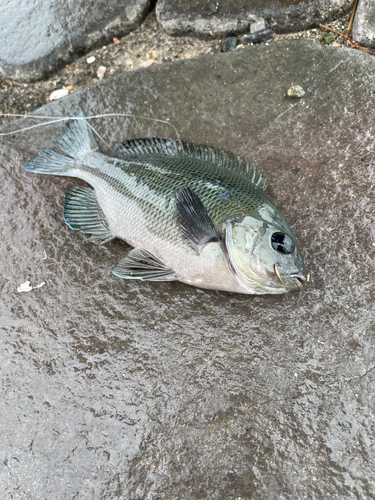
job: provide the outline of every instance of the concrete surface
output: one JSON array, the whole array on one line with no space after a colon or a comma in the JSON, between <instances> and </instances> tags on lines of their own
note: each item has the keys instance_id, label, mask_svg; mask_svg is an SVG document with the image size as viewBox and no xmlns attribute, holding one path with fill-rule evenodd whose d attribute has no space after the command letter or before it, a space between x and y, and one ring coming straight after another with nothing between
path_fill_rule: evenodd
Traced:
<instances>
[{"instance_id":1,"label":"concrete surface","mask_svg":"<svg viewBox=\"0 0 375 500\"><path fill-rule=\"evenodd\" d=\"M156 7L157 18L168 34L175 35L194 34L198 36L212 36L220 38L232 34L242 33L249 30L250 24L264 19L268 27L272 28L277 33L288 33L318 27L319 23L331 21L348 12L353 6L353 0L233 0L229 2L225 0L158 0Z\"/></svg>"},{"instance_id":2,"label":"concrete surface","mask_svg":"<svg viewBox=\"0 0 375 500\"><path fill-rule=\"evenodd\" d=\"M1 6L0 55L0 72L7 77L20 81L36 81L49 75L68 62L101 44L111 41L113 37L125 35L137 27L142 22L148 11L151 0L125 0L121 2L114 0L92 0L88 2L84 0L19 0L15 2L11 0L3 0Z\"/></svg>"},{"instance_id":3,"label":"concrete surface","mask_svg":"<svg viewBox=\"0 0 375 500\"><path fill-rule=\"evenodd\" d=\"M375 5L373 1L369 0L359 0L352 29L352 39L361 45L366 47L375 48Z\"/></svg>"},{"instance_id":4,"label":"concrete surface","mask_svg":"<svg viewBox=\"0 0 375 500\"><path fill-rule=\"evenodd\" d=\"M223 147L248 156L262 166L269 179L268 193L288 220L300 244L312 280L300 295L253 297L199 290L179 283L143 283L123 281L110 274L110 269L127 249L119 240L102 247L85 242L82 235L69 229L62 219L64 189L75 180L28 174L22 168L25 162L57 134L57 124L1 139L0 152L1 178L1 323L0 370L2 410L0 414L1 453L0 486L6 499L187 499L359 499L375 497L375 416L374 165L374 58L364 53L292 40L154 67L116 76L41 109L40 114L68 116L79 103L87 113L122 112L171 121L183 139ZM155 135L175 137L173 129L164 124L124 118L111 118L92 121L108 144L107 151L124 138ZM307 93L303 100L293 101L285 95L292 84L300 84ZM44 287L20 295L16 288L27 279L34 286L46 280ZM7 126L7 130L35 122L21 120Z\"/></svg>"}]
</instances>

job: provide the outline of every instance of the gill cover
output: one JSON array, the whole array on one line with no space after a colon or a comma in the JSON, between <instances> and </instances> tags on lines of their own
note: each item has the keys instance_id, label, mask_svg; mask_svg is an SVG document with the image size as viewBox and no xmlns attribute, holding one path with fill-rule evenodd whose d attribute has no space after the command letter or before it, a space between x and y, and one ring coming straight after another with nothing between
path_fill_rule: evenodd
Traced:
<instances>
[{"instance_id":1,"label":"gill cover","mask_svg":"<svg viewBox=\"0 0 375 500\"><path fill-rule=\"evenodd\" d=\"M255 294L280 294L294 290L300 290L302 281L306 281L306 273L300 251L289 228L284 220L279 224L269 222L257 217L247 216L240 222L228 221L225 225L225 243L229 261L239 282Z\"/></svg>"}]
</instances>

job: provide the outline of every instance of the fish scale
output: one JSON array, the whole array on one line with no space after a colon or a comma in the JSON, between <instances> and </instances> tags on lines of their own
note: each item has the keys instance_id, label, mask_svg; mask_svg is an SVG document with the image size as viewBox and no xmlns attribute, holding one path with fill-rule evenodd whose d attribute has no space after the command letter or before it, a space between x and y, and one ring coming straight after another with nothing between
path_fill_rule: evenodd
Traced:
<instances>
[{"instance_id":1,"label":"fish scale","mask_svg":"<svg viewBox=\"0 0 375 500\"><path fill-rule=\"evenodd\" d=\"M175 194L178 189L188 185L193 189L202 200L218 231L221 232L221 224L229 217L234 219L243 213L250 213L256 211L268 199L263 190L251 183L245 175L233 174L213 165L209 165L209 171L203 160L198 159L182 158L177 162L156 153L146 155L142 158L134 155L127 160L115 160L99 153L92 153L77 169L86 172L108 184L128 198L137 200L139 207L147 213L152 223L158 225L160 218L162 223L167 225L165 234L168 234L168 224L175 225L175 217L172 211L165 211L165 207L174 199ZM162 196L165 200L164 210L158 210L153 201ZM112 168L117 172L115 178L108 173ZM223 192L228 192L230 200L223 198ZM136 182L134 186L130 181L133 175ZM145 190L150 193L149 197L145 197ZM84 177L90 183L91 177Z\"/></svg>"}]
</instances>

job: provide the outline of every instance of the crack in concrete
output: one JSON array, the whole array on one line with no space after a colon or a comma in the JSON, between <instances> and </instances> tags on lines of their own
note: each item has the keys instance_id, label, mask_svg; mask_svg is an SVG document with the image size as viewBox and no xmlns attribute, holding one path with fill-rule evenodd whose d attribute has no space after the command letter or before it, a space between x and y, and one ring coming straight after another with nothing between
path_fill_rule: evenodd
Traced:
<instances>
[{"instance_id":1,"label":"crack in concrete","mask_svg":"<svg viewBox=\"0 0 375 500\"><path fill-rule=\"evenodd\" d=\"M359 377L357 378L362 378L366 376L367 374L375 369L375 366L372 367L366 370L364 374L363 374Z\"/></svg>"}]
</instances>

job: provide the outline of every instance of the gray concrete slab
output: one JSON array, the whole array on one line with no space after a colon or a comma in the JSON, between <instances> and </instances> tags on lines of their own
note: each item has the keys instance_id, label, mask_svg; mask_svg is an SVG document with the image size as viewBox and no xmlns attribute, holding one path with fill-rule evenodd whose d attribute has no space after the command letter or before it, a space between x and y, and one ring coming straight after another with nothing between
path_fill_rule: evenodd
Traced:
<instances>
[{"instance_id":1,"label":"gray concrete slab","mask_svg":"<svg viewBox=\"0 0 375 500\"><path fill-rule=\"evenodd\" d=\"M119 75L45 107L39 113L67 116L79 103L87 113L122 112L169 120L185 140L218 146L248 155L263 167L269 179L269 194L290 223L302 249L312 282L298 295L253 297L199 290L179 283L142 283L119 280L108 272L127 248L119 240L102 247L85 242L81 234L71 231L63 222L62 207L65 187L76 180L31 175L23 171L23 163L56 136L57 125L0 139L1 181L0 254L2 309L0 360L2 410L0 414L1 451L0 486L7 498L162 499L344 499L371 498L375 495L374 446L375 411L374 172L374 58L362 52L290 40ZM171 127L139 120L112 118L92 121L111 148L125 138L154 135L174 137ZM296 102L285 95L291 84L301 84L307 95ZM16 288L28 278L34 286L45 280L46 286L21 295ZM11 126L25 126L25 119Z\"/></svg>"},{"instance_id":2,"label":"gray concrete slab","mask_svg":"<svg viewBox=\"0 0 375 500\"><path fill-rule=\"evenodd\" d=\"M113 0L77 1L51 0L20 0L16 2L9 0L3 0L1 7L0 53L0 72L7 77L20 81L34 81L44 78L74 58L101 44L109 42L112 38L124 35L137 28L148 12L150 0L127 0L120 2Z\"/></svg>"},{"instance_id":3,"label":"gray concrete slab","mask_svg":"<svg viewBox=\"0 0 375 500\"><path fill-rule=\"evenodd\" d=\"M361 45L366 47L375 48L375 4L370 0L359 0L352 29L352 37L355 41Z\"/></svg>"},{"instance_id":4,"label":"gray concrete slab","mask_svg":"<svg viewBox=\"0 0 375 500\"><path fill-rule=\"evenodd\" d=\"M248 32L251 24L264 20L267 26L277 33L289 33L319 26L319 23L331 21L342 15L346 14L353 6L354 0L233 0L229 2L225 0L212 1L201 0L159 0L156 7L157 18L168 34L175 35L194 34L200 36L212 36L220 38L232 34Z\"/></svg>"}]
</instances>

